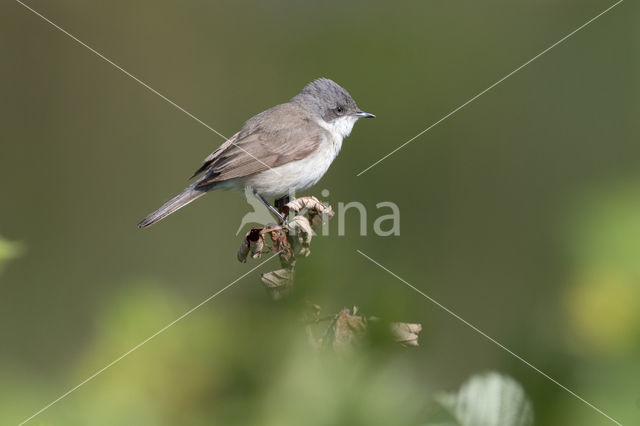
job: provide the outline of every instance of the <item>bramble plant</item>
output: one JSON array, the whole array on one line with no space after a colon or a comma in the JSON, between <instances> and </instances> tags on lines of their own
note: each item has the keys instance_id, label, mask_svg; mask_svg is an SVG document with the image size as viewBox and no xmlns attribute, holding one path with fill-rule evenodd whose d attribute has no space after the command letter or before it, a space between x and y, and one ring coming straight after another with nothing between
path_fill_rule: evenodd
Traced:
<instances>
[{"instance_id":1,"label":"bramble plant","mask_svg":"<svg viewBox=\"0 0 640 426\"><path fill-rule=\"evenodd\" d=\"M252 228L244 237L237 255L239 261L246 262L248 258L259 259L264 253L273 253L278 255L282 268L261 275L261 281L273 300L279 300L290 294L294 287L296 256L308 257L311 253L310 243L317 230L325 228L328 220L334 216L333 208L314 197L301 197L292 200L282 206L280 213L289 218L286 223L280 224L270 223L261 228ZM310 303L312 313L305 320L308 339L311 345L316 348L330 348L336 352L341 353L358 344L372 323L380 322L379 318L373 316L367 317L359 314L359 308L344 309L334 315L320 316L320 306ZM418 336L422 329L422 324L397 322L385 324L389 335L392 340L405 346L418 346ZM326 320L330 321L328 326L319 337L314 336L312 325L316 325Z\"/></svg>"}]
</instances>

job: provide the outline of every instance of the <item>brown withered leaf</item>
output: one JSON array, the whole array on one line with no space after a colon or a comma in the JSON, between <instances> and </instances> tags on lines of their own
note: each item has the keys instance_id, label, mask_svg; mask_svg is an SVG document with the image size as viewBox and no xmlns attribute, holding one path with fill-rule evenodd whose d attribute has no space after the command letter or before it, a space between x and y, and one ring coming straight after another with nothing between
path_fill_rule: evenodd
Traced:
<instances>
[{"instance_id":1,"label":"brown withered leaf","mask_svg":"<svg viewBox=\"0 0 640 426\"><path fill-rule=\"evenodd\" d=\"M256 259L269 251L278 255L282 269L262 275L262 281L269 290L274 299L279 299L289 292L293 284L293 274L298 254L307 257L310 253L310 244L314 234L314 229L324 224L326 220L334 215L332 208L322 203L315 197L301 197L290 202L282 207L282 212L288 214L293 211L294 215L286 224L271 223L262 228L253 228L245 236L237 253L237 257L240 262L246 262L249 257Z\"/></svg>"},{"instance_id":2,"label":"brown withered leaf","mask_svg":"<svg viewBox=\"0 0 640 426\"><path fill-rule=\"evenodd\" d=\"M291 211L297 214L304 210L316 209L318 205L323 205L316 197L312 196L308 196L306 197L302 197L292 200L283 206L283 212L288 215Z\"/></svg>"},{"instance_id":3,"label":"brown withered leaf","mask_svg":"<svg viewBox=\"0 0 640 426\"><path fill-rule=\"evenodd\" d=\"M406 347L411 346L418 346L418 336L422 330L422 325L417 323L406 323L398 322L388 323L375 316L367 316L359 314L359 309L356 305L351 309L344 309L334 315L320 316L320 307L307 302L307 311L302 319L306 324L307 337L314 348L319 349L329 349L340 355L345 354L358 347L365 335L372 332L376 333L374 325L381 323L388 331L385 335L387 339ZM314 331L320 323L330 319L329 325L325 327L323 336L318 338L314 337Z\"/></svg>"},{"instance_id":4,"label":"brown withered leaf","mask_svg":"<svg viewBox=\"0 0 640 426\"><path fill-rule=\"evenodd\" d=\"M344 353L350 351L353 347L357 346L366 332L367 326L366 320L364 317L357 315L358 308L354 306L353 310L343 309L337 316L332 325L333 330L332 334L333 338L332 345L333 350L337 353Z\"/></svg>"},{"instance_id":5,"label":"brown withered leaf","mask_svg":"<svg viewBox=\"0 0 640 426\"><path fill-rule=\"evenodd\" d=\"M261 257L262 252L264 248L264 238L262 232L262 228L254 228L249 231L246 238L249 244L249 251L252 258L256 259Z\"/></svg>"},{"instance_id":6,"label":"brown withered leaf","mask_svg":"<svg viewBox=\"0 0 640 426\"><path fill-rule=\"evenodd\" d=\"M308 219L303 216L295 216L288 224L290 238L292 241L293 250L295 254L300 254L306 257L310 254L310 243L313 235L313 231Z\"/></svg>"},{"instance_id":7,"label":"brown withered leaf","mask_svg":"<svg viewBox=\"0 0 640 426\"><path fill-rule=\"evenodd\" d=\"M294 282L294 270L285 268L262 274L260 278L273 300L279 300L290 292Z\"/></svg>"},{"instance_id":8,"label":"brown withered leaf","mask_svg":"<svg viewBox=\"0 0 640 426\"><path fill-rule=\"evenodd\" d=\"M283 207L283 211L288 215L291 210L297 215L307 216L312 227L317 228L321 227L324 223L334 216L334 213L331 207L322 203L315 197L309 196L311 197L301 197L289 202Z\"/></svg>"},{"instance_id":9,"label":"brown withered leaf","mask_svg":"<svg viewBox=\"0 0 640 426\"><path fill-rule=\"evenodd\" d=\"M287 251L290 249L290 245L287 239L287 235L283 230L279 229L275 229L269 232L272 242L272 252L276 253L282 251Z\"/></svg>"},{"instance_id":10,"label":"brown withered leaf","mask_svg":"<svg viewBox=\"0 0 640 426\"><path fill-rule=\"evenodd\" d=\"M249 243L247 239L243 238L241 245L237 253L237 257L240 262L245 263L248 256L250 250L249 247Z\"/></svg>"},{"instance_id":11,"label":"brown withered leaf","mask_svg":"<svg viewBox=\"0 0 640 426\"><path fill-rule=\"evenodd\" d=\"M245 236L237 253L237 257L239 261L244 263L249 255L253 258L256 259L260 257L262 253L264 246L264 238L262 234L263 228L252 228Z\"/></svg>"},{"instance_id":12,"label":"brown withered leaf","mask_svg":"<svg viewBox=\"0 0 640 426\"><path fill-rule=\"evenodd\" d=\"M422 325L418 323L413 323L393 322L389 324L391 333L393 337L395 342L402 344L404 346L419 346L418 340L419 334L422 330Z\"/></svg>"}]
</instances>

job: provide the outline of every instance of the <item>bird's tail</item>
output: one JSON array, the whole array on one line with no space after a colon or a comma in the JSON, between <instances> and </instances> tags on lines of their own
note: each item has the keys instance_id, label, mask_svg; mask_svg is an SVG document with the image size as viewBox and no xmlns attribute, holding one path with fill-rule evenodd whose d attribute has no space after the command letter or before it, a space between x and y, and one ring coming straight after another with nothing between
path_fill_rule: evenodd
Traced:
<instances>
[{"instance_id":1,"label":"bird's tail","mask_svg":"<svg viewBox=\"0 0 640 426\"><path fill-rule=\"evenodd\" d=\"M144 228L154 224L205 194L209 188L204 188L200 189L196 188L195 184L188 187L182 192L167 202L154 212L149 215L138 224L138 228Z\"/></svg>"}]
</instances>

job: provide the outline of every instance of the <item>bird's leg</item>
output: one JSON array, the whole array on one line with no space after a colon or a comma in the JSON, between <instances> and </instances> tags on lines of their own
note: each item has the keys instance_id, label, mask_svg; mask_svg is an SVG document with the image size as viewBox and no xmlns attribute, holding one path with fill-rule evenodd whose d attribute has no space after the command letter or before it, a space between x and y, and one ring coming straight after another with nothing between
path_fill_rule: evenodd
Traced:
<instances>
[{"instance_id":1,"label":"bird's leg","mask_svg":"<svg viewBox=\"0 0 640 426\"><path fill-rule=\"evenodd\" d=\"M258 193L254 191L254 194L267 208L270 212L272 214L278 219L279 223L280 224L284 224L286 223L286 219L283 214L282 214L276 209Z\"/></svg>"}]
</instances>

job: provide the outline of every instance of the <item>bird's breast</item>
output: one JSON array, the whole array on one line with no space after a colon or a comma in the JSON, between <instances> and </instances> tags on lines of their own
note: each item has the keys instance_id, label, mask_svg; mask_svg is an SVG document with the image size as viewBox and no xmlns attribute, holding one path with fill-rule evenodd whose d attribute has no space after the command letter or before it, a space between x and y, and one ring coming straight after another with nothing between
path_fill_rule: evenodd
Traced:
<instances>
[{"instance_id":1,"label":"bird's breast","mask_svg":"<svg viewBox=\"0 0 640 426\"><path fill-rule=\"evenodd\" d=\"M244 184L250 186L265 197L279 197L294 192L303 190L313 185L319 181L326 172L333 161L339 152L342 140L337 141L330 137L326 137L321 141L316 150L306 157L302 159L290 162L281 166L267 170L245 178Z\"/></svg>"}]
</instances>

